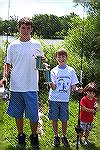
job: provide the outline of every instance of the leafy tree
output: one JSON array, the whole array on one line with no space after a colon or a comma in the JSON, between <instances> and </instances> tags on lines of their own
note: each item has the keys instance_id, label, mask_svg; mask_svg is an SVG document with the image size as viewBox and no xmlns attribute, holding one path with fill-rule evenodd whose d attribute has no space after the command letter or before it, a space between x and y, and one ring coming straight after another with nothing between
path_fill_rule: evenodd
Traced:
<instances>
[{"instance_id":1,"label":"leafy tree","mask_svg":"<svg viewBox=\"0 0 100 150\"><path fill-rule=\"evenodd\" d=\"M12 34L17 33L18 29L17 31L18 23L18 16L10 16L11 19L9 20L10 32Z\"/></svg>"},{"instance_id":2,"label":"leafy tree","mask_svg":"<svg viewBox=\"0 0 100 150\"><path fill-rule=\"evenodd\" d=\"M88 20L90 15L91 17L94 22L94 23L92 22L93 25L91 29L94 29L92 30L91 30L91 34L93 39L91 45L91 51L89 51L90 54L92 51L92 55L93 53L95 54L95 58L96 58L100 59L100 1L98 0L84 0L86 1L80 0L73 0L74 2L79 3L85 7L89 9L87 9L88 11ZM89 36L90 38L91 40L91 36Z\"/></svg>"},{"instance_id":3,"label":"leafy tree","mask_svg":"<svg viewBox=\"0 0 100 150\"><path fill-rule=\"evenodd\" d=\"M0 21L0 35L3 34L3 29L2 31L3 22L1 18Z\"/></svg>"},{"instance_id":4,"label":"leafy tree","mask_svg":"<svg viewBox=\"0 0 100 150\"><path fill-rule=\"evenodd\" d=\"M50 15L50 16L46 14L44 15L39 14L41 15L36 15L33 17L32 18L33 22L33 26L34 32L36 32L37 35L41 37L42 36L44 38L52 38L53 37L54 38L55 37L55 33L61 30L61 24L59 19L60 18L54 15Z\"/></svg>"},{"instance_id":5,"label":"leafy tree","mask_svg":"<svg viewBox=\"0 0 100 150\"><path fill-rule=\"evenodd\" d=\"M56 32L56 35L59 37L63 37L67 36L68 31L71 27L71 19L75 17L76 16L77 16L74 12L72 13L69 14L71 15L67 15L59 17L60 18L61 26L62 30L60 32Z\"/></svg>"},{"instance_id":6,"label":"leafy tree","mask_svg":"<svg viewBox=\"0 0 100 150\"><path fill-rule=\"evenodd\" d=\"M3 21L2 29L4 33L9 34L7 35L12 35L17 32L18 18L19 17L14 16L10 16L10 20L7 20Z\"/></svg>"}]
</instances>

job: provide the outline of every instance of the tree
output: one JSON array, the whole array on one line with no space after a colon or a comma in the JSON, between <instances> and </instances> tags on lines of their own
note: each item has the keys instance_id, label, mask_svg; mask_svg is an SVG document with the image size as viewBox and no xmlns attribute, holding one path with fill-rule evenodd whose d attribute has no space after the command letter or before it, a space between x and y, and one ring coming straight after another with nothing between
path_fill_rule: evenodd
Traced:
<instances>
[{"instance_id":1,"label":"tree","mask_svg":"<svg viewBox=\"0 0 100 150\"><path fill-rule=\"evenodd\" d=\"M36 31L36 33L40 38L42 36L44 38L54 38L55 37L55 33L59 31L61 31L61 24L59 19L60 18L54 15L50 15L50 16L46 14L42 15L41 14L39 15L34 15L34 17L32 17L33 23L33 28L35 33Z\"/></svg>"},{"instance_id":2,"label":"tree","mask_svg":"<svg viewBox=\"0 0 100 150\"><path fill-rule=\"evenodd\" d=\"M18 17L14 16L10 16L10 19L8 20L3 21L2 29L4 34L12 35L17 32L18 21Z\"/></svg>"},{"instance_id":3,"label":"tree","mask_svg":"<svg viewBox=\"0 0 100 150\"><path fill-rule=\"evenodd\" d=\"M91 22L93 20L94 21L93 26L93 31L92 29L90 38L91 40L91 35L93 39L91 45L91 49L90 54L92 51L92 55L94 53L96 58L100 59L100 1L98 0L72 0L75 2L80 4L84 7L89 8L87 9L88 15L87 14L88 18L88 20L90 15L92 19L91 18Z\"/></svg>"},{"instance_id":4,"label":"tree","mask_svg":"<svg viewBox=\"0 0 100 150\"><path fill-rule=\"evenodd\" d=\"M3 33L2 26L3 28L3 22L1 18L0 19L0 35L4 34Z\"/></svg>"}]
</instances>

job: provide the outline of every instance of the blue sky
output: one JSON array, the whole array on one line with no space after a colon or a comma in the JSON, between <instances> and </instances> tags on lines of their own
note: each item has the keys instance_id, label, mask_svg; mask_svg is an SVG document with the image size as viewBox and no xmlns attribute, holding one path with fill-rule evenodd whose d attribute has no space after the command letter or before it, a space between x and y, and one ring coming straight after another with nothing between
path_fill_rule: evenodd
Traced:
<instances>
[{"instance_id":1,"label":"blue sky","mask_svg":"<svg viewBox=\"0 0 100 150\"><path fill-rule=\"evenodd\" d=\"M8 19L8 16L18 16L20 18L25 17L23 16L31 17L35 14L53 14L59 16L68 15L72 12L74 12L82 17L82 13L83 9L81 6L79 6L75 8L75 3L73 3L73 0L1 0L0 3L0 16L3 20ZM9 3L10 1L10 6L8 10ZM9 15L8 14L9 11Z\"/></svg>"}]
</instances>

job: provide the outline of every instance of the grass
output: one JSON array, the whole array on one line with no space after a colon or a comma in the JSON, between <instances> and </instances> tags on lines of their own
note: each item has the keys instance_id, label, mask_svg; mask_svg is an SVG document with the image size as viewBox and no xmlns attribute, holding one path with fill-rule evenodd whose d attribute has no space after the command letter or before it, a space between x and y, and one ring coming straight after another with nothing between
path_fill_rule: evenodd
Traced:
<instances>
[{"instance_id":1,"label":"grass","mask_svg":"<svg viewBox=\"0 0 100 150\"><path fill-rule=\"evenodd\" d=\"M17 150L16 147L16 143L17 131L15 123L15 120L7 115L6 112L7 107L8 103L9 102L4 103L0 102L0 139L0 150ZM70 150L75 150L76 148L76 139L77 135L75 130L74 127L77 123L78 113L78 102L76 101L72 101L71 99L70 104L70 109L69 107L70 113L70 117L68 125L68 138L70 142L71 147ZM40 138L40 150L64 150L66 149L62 144L60 148L55 148L52 146L53 136L53 130L51 124L51 122L44 117L43 120L43 127L44 133ZM83 145L79 147L79 150L100 150L100 124L99 126L100 120L100 111L98 111L95 118L93 125L93 128L90 134L89 139L91 141L91 145L88 147L84 147ZM25 124L24 128L24 132L25 132L27 139L26 138L27 147L26 145L26 150L32 150L30 145L29 136L31 133L29 125L29 120L27 120L25 119L24 125ZM48 109L47 104L49 103L46 103L44 104L43 113L48 114ZM59 120L59 135L61 135L61 124Z\"/></svg>"}]
</instances>

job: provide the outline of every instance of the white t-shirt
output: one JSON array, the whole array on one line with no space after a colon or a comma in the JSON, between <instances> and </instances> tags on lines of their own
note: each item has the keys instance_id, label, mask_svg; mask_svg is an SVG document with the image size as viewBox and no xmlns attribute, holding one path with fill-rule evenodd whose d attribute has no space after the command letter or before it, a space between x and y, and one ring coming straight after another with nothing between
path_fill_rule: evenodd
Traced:
<instances>
[{"instance_id":1,"label":"white t-shirt","mask_svg":"<svg viewBox=\"0 0 100 150\"><path fill-rule=\"evenodd\" d=\"M71 86L76 84L79 83L74 69L71 67L67 65L66 64L66 68L65 69L61 69L57 66L51 70L51 79L54 84L56 84L56 89L54 90L50 89L49 96L49 100L54 101L64 102L68 102L69 100L70 93L71 89Z\"/></svg>"},{"instance_id":2,"label":"white t-shirt","mask_svg":"<svg viewBox=\"0 0 100 150\"><path fill-rule=\"evenodd\" d=\"M7 52L6 63L11 64L12 68L10 78L10 90L12 91L19 92L36 91L38 90L38 70L36 68L36 56L39 55L44 56L43 52L41 48L41 46L39 42L33 39L28 40L30 41L23 42L18 39L14 41L8 46Z\"/></svg>"}]
</instances>

